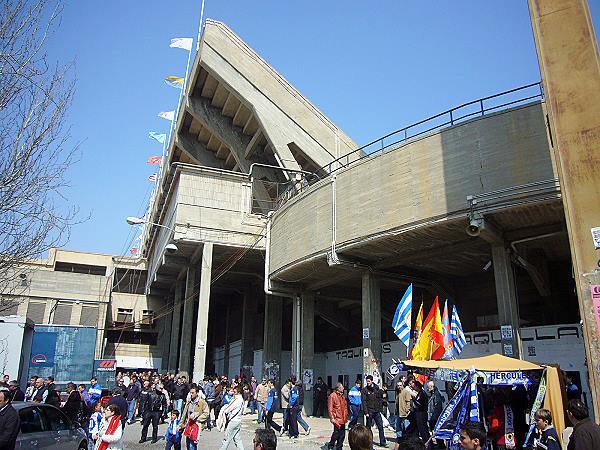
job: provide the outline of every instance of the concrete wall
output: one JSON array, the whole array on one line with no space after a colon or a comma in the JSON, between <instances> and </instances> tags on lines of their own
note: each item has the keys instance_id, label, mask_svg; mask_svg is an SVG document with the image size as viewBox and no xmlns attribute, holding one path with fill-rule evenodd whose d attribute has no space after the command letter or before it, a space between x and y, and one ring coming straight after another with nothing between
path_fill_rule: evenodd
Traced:
<instances>
[{"instance_id":1,"label":"concrete wall","mask_svg":"<svg viewBox=\"0 0 600 450\"><path fill-rule=\"evenodd\" d=\"M357 162L336 174L337 245L341 247L387 231L406 229L433 220L465 215L468 205L466 199L468 195L478 194L538 181L555 179L557 175L547 138L543 107L539 102L475 119L416 140L389 152ZM275 213L271 229L270 272L273 273L310 256L326 252L331 245L331 209L332 197L329 177L317 184Z\"/></svg>"}]
</instances>

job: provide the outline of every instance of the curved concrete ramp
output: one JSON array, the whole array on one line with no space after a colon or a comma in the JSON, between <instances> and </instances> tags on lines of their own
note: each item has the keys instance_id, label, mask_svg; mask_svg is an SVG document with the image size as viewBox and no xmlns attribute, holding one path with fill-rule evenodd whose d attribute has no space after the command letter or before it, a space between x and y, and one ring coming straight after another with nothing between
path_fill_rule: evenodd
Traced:
<instances>
[{"instance_id":1,"label":"curved concrete ramp","mask_svg":"<svg viewBox=\"0 0 600 450\"><path fill-rule=\"evenodd\" d=\"M423 137L380 155L360 160L315 185L275 213L272 219L269 253L269 271L272 281L301 278L307 283L327 276L327 270L315 270L315 263L321 267L328 252L330 264L337 257L332 253L332 241L339 256L374 267L401 265L402 258L410 255L412 241L416 250L447 247L446 252L451 251L453 243L464 243L476 249L480 239L468 237L465 231L469 212L494 216L506 232L513 227L503 214L513 211L515 227L524 220L530 225L561 222L562 211L557 200L559 194L554 163L548 140L543 103L536 102L472 120ZM471 196L476 200L469 202L467 196Z\"/></svg>"}]
</instances>

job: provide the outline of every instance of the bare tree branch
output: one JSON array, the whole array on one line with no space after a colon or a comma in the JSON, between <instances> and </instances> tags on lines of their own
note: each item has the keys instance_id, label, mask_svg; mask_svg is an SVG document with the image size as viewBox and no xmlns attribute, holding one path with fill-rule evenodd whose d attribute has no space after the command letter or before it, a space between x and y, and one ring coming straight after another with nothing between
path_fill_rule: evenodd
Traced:
<instances>
[{"instance_id":1,"label":"bare tree branch","mask_svg":"<svg viewBox=\"0 0 600 450\"><path fill-rule=\"evenodd\" d=\"M23 263L42 256L52 247L60 247L68 241L70 229L77 219L78 209L70 204L64 194L68 184L65 174L68 168L74 164L78 150L77 146L70 146L70 135L65 119L74 94L73 69L71 65L50 67L44 49L47 40L56 24L62 10L60 1L48 0L0 0L0 290L3 294L0 300L0 312L15 305L7 305L8 299L18 295L22 289L19 277L23 272Z\"/></svg>"}]
</instances>

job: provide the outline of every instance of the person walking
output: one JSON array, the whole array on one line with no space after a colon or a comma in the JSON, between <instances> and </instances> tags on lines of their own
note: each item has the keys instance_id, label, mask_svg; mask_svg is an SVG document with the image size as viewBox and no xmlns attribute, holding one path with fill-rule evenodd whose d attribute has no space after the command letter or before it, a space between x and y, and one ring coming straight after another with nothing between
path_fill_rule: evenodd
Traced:
<instances>
[{"instance_id":1,"label":"person walking","mask_svg":"<svg viewBox=\"0 0 600 450\"><path fill-rule=\"evenodd\" d=\"M300 409L298 404L299 398L299 393L298 388L295 377L290 378L289 403L289 410L288 414L289 428L289 437L293 439L297 439L299 435L298 426L298 416Z\"/></svg>"},{"instance_id":2,"label":"person walking","mask_svg":"<svg viewBox=\"0 0 600 450\"><path fill-rule=\"evenodd\" d=\"M144 406L146 403L147 398L151 390L151 383L148 379L144 379L142 387L138 399L138 414L143 420L144 414Z\"/></svg>"},{"instance_id":3,"label":"person walking","mask_svg":"<svg viewBox=\"0 0 600 450\"><path fill-rule=\"evenodd\" d=\"M88 450L95 450L96 445L96 441L100 426L103 420L103 414L102 407L100 403L96 403L89 419L88 424L87 434L88 440Z\"/></svg>"},{"instance_id":4,"label":"person walking","mask_svg":"<svg viewBox=\"0 0 600 450\"><path fill-rule=\"evenodd\" d=\"M36 389L36 381L38 377L35 375L31 377L25 392L25 401L33 401L34 393Z\"/></svg>"},{"instance_id":5,"label":"person walking","mask_svg":"<svg viewBox=\"0 0 600 450\"><path fill-rule=\"evenodd\" d=\"M417 380L411 380L411 388L418 394L413 399L413 407L416 427L419 435L423 442L429 442L430 434L428 426L428 398L424 391L421 383Z\"/></svg>"},{"instance_id":6,"label":"person walking","mask_svg":"<svg viewBox=\"0 0 600 450\"><path fill-rule=\"evenodd\" d=\"M185 382L185 378L181 376L177 379L177 382L174 387L172 398L173 398L174 408L178 410L181 415L183 412L183 406L189 393L190 389L189 385Z\"/></svg>"},{"instance_id":7,"label":"person walking","mask_svg":"<svg viewBox=\"0 0 600 450\"><path fill-rule=\"evenodd\" d=\"M302 412L304 404L304 393L305 393L303 385L301 381L298 381L296 384L298 395L298 405L296 418L297 420L297 424L303 428L306 436L310 434L311 428L309 424L305 420L302 416Z\"/></svg>"},{"instance_id":8,"label":"person walking","mask_svg":"<svg viewBox=\"0 0 600 450\"><path fill-rule=\"evenodd\" d=\"M273 419L273 416L277 408L277 398L278 400L277 390L275 387L274 380L268 380L267 386L268 390L267 399L263 407L264 411L263 413L265 418L264 420L265 424L265 429L270 430L272 427L275 431L280 432L282 428L279 424L275 423Z\"/></svg>"},{"instance_id":9,"label":"person walking","mask_svg":"<svg viewBox=\"0 0 600 450\"><path fill-rule=\"evenodd\" d=\"M533 449L538 450L563 450L556 430L552 425L552 416L550 411L546 409L538 409L534 415L535 423L538 434L538 437L534 440Z\"/></svg>"},{"instance_id":10,"label":"person walking","mask_svg":"<svg viewBox=\"0 0 600 450\"><path fill-rule=\"evenodd\" d=\"M350 421L347 428L351 429L357 424L360 414L362 401L361 398L361 389L362 383L360 379L357 379L354 386L350 390L348 394L348 398L350 410Z\"/></svg>"},{"instance_id":11,"label":"person walking","mask_svg":"<svg viewBox=\"0 0 600 450\"><path fill-rule=\"evenodd\" d=\"M123 427L119 409L117 405L111 404L106 407L104 411L104 419L100 425L100 429L94 439L100 443L97 443L97 450L123 450Z\"/></svg>"},{"instance_id":12,"label":"person walking","mask_svg":"<svg viewBox=\"0 0 600 450\"><path fill-rule=\"evenodd\" d=\"M139 385L137 382L137 378L135 375L131 377L130 382L126 389L127 411L127 419L129 424L132 424L134 421L135 410L137 405L141 390Z\"/></svg>"},{"instance_id":13,"label":"person walking","mask_svg":"<svg viewBox=\"0 0 600 450\"><path fill-rule=\"evenodd\" d=\"M346 399L344 396L344 387L342 383L337 383L336 387L329 396L328 401L328 412L330 420L334 428L327 448L331 449L335 448L341 450L345 439L345 427L348 416L348 408Z\"/></svg>"},{"instance_id":14,"label":"person walking","mask_svg":"<svg viewBox=\"0 0 600 450\"><path fill-rule=\"evenodd\" d=\"M386 446L386 442L381 411L383 407L383 392L373 381L372 375L367 375L366 380L366 385L362 392L361 400L366 418L366 427L371 428L374 423L377 427L379 432L379 446L384 447Z\"/></svg>"},{"instance_id":15,"label":"person walking","mask_svg":"<svg viewBox=\"0 0 600 450\"><path fill-rule=\"evenodd\" d=\"M600 450L600 427L594 421L590 419L588 409L579 399L573 399L568 402L567 411L567 415L573 426L573 430L566 450Z\"/></svg>"},{"instance_id":16,"label":"person walking","mask_svg":"<svg viewBox=\"0 0 600 450\"><path fill-rule=\"evenodd\" d=\"M158 425L163 409L163 401L164 397L158 390L158 385L157 388L149 390L144 402L143 409L144 413L142 426L141 437L139 443L144 443L147 439L148 429L151 422L152 424L152 438L151 443L156 443L158 439Z\"/></svg>"},{"instance_id":17,"label":"person walking","mask_svg":"<svg viewBox=\"0 0 600 450\"><path fill-rule=\"evenodd\" d=\"M212 380L208 377L206 377L203 387L205 396L205 399L209 409L207 420L207 429L209 432L212 428L212 421L211 414L214 409L214 405L216 397L216 393L215 386Z\"/></svg>"},{"instance_id":18,"label":"person walking","mask_svg":"<svg viewBox=\"0 0 600 450\"><path fill-rule=\"evenodd\" d=\"M243 450L243 446L241 434L241 421L244 410L244 400L240 392L240 385L236 383L235 387L231 387L229 390L230 395L233 395L233 399L222 408L220 412L219 419L217 420L220 431L224 431L224 437L221 445L220 450L226 450L229 446L230 442L234 442L236 448Z\"/></svg>"},{"instance_id":19,"label":"person walking","mask_svg":"<svg viewBox=\"0 0 600 450\"><path fill-rule=\"evenodd\" d=\"M317 383L315 385L313 389L313 400L314 404L313 409L313 417L324 417L324 412L326 408L327 402L327 395L328 387L324 382L322 377L318 377Z\"/></svg>"},{"instance_id":20,"label":"person walking","mask_svg":"<svg viewBox=\"0 0 600 450\"><path fill-rule=\"evenodd\" d=\"M265 418L265 407L269 396L270 388L267 381L266 377L263 377L260 384L256 387L255 399L257 403L258 409L258 416L257 423L262 423Z\"/></svg>"},{"instance_id":21,"label":"person walking","mask_svg":"<svg viewBox=\"0 0 600 450\"><path fill-rule=\"evenodd\" d=\"M165 450L170 450L172 447L176 450L181 450L181 441L182 435L180 427L179 411L175 409L170 411L167 429L165 433Z\"/></svg>"},{"instance_id":22,"label":"person walking","mask_svg":"<svg viewBox=\"0 0 600 450\"><path fill-rule=\"evenodd\" d=\"M428 399L427 412L427 419L430 433L434 430L435 426L443 408L443 404L444 400L439 390L435 385L434 380L428 380L425 385L425 393ZM432 439L432 444L435 446L439 445L436 438Z\"/></svg>"},{"instance_id":23,"label":"person walking","mask_svg":"<svg viewBox=\"0 0 600 450\"><path fill-rule=\"evenodd\" d=\"M11 401L11 397L8 390L2 389L0 392L0 449L5 450L15 450L16 439L20 429L20 420L17 412L10 403Z\"/></svg>"},{"instance_id":24,"label":"person walking","mask_svg":"<svg viewBox=\"0 0 600 450\"><path fill-rule=\"evenodd\" d=\"M410 386L410 380L406 379L403 384L399 382L396 392L396 398L395 413L397 417L396 422L396 436L399 438L409 433L413 427L412 423L414 422L413 407L412 399L416 396L416 392L414 392Z\"/></svg>"},{"instance_id":25,"label":"person walking","mask_svg":"<svg viewBox=\"0 0 600 450\"><path fill-rule=\"evenodd\" d=\"M279 435L283 435L284 433L289 431L290 419L290 409L289 400L291 381L290 379L287 379L281 389L281 407L283 411L283 427Z\"/></svg>"},{"instance_id":26,"label":"person walking","mask_svg":"<svg viewBox=\"0 0 600 450\"><path fill-rule=\"evenodd\" d=\"M199 388L193 384L189 392L189 398L184 405L179 427L182 432L189 425L197 425L199 431L204 430L207 426L210 411L207 403L199 394ZM197 439L186 435L186 446L187 450L197 450Z\"/></svg>"},{"instance_id":27,"label":"person walking","mask_svg":"<svg viewBox=\"0 0 600 450\"><path fill-rule=\"evenodd\" d=\"M251 415L254 415L257 411L258 407L258 403L256 399L256 391L258 387L258 384L256 379L255 376L252 376L249 385L251 398L249 402L249 411Z\"/></svg>"}]
</instances>

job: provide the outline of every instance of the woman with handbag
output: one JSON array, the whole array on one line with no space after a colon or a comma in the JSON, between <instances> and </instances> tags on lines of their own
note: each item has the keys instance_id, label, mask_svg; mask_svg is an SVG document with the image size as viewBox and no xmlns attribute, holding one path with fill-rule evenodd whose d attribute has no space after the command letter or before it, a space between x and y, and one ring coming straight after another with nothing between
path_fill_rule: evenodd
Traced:
<instances>
[{"instance_id":1,"label":"woman with handbag","mask_svg":"<svg viewBox=\"0 0 600 450\"><path fill-rule=\"evenodd\" d=\"M97 434L93 437L96 442L96 450L123 450L123 428L121 424L121 418L118 406L111 404L106 407L104 411L104 419L100 425L100 428Z\"/></svg>"},{"instance_id":2,"label":"woman with handbag","mask_svg":"<svg viewBox=\"0 0 600 450\"><path fill-rule=\"evenodd\" d=\"M234 387L229 388L229 394L233 396L232 400L221 409L217 423L218 431L224 431L224 438L220 450L226 450L232 440L237 448L243 450L243 445L241 435L241 421L244 410L244 400L240 392L240 386L239 384Z\"/></svg>"}]
</instances>

